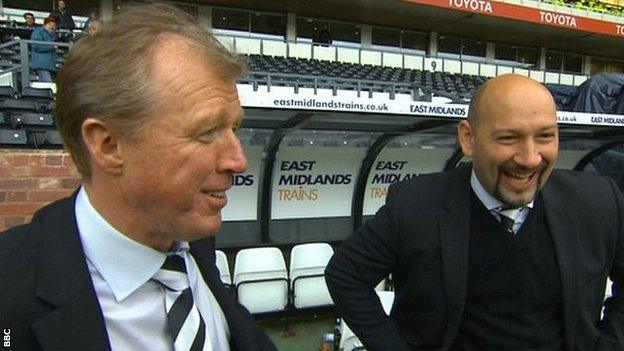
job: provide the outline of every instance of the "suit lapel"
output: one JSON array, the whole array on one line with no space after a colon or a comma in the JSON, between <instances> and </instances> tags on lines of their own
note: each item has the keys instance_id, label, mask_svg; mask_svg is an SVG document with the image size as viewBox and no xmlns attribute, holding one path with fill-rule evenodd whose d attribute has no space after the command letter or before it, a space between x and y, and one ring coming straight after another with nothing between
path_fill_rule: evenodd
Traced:
<instances>
[{"instance_id":1,"label":"suit lapel","mask_svg":"<svg viewBox=\"0 0 624 351\"><path fill-rule=\"evenodd\" d=\"M53 312L33 323L33 330L43 349L110 350L104 322L99 304L93 287L78 233L74 212L75 195L52 205L36 215L36 219L40 225L39 231L40 241L37 269L36 296L54 308Z\"/></svg>"},{"instance_id":2,"label":"suit lapel","mask_svg":"<svg viewBox=\"0 0 624 351\"><path fill-rule=\"evenodd\" d=\"M550 180L544 188L541 196L544 206L546 218L554 248L560 274L562 294L565 339L568 350L574 350L575 330L576 319L578 315L578 306L577 299L578 287L577 270L576 270L578 259L577 251L578 247L578 217L568 214L575 213L565 206L569 206L569 200L563 199L558 194L553 188L553 180Z\"/></svg>"},{"instance_id":3,"label":"suit lapel","mask_svg":"<svg viewBox=\"0 0 624 351\"><path fill-rule=\"evenodd\" d=\"M465 304L468 269L468 256L470 213L470 187L469 183L470 167L464 167L454 171L449 179L449 185L445 203L438 221L442 258L442 269L444 286L447 298L448 314L448 323L442 349L450 347L456 338Z\"/></svg>"}]
</instances>

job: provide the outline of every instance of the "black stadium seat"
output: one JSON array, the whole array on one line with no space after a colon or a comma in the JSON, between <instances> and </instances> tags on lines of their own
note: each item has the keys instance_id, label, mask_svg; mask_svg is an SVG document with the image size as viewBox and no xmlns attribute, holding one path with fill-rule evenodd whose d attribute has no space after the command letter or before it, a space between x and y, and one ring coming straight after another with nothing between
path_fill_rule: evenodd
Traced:
<instances>
[{"instance_id":1,"label":"black stadium seat","mask_svg":"<svg viewBox=\"0 0 624 351\"><path fill-rule=\"evenodd\" d=\"M28 142L26 132L25 130L14 130L0 129L0 145L27 145Z\"/></svg>"},{"instance_id":2,"label":"black stadium seat","mask_svg":"<svg viewBox=\"0 0 624 351\"><path fill-rule=\"evenodd\" d=\"M12 115L12 119L15 126L19 125L32 126L46 126L50 127L54 126L54 119L51 114L37 113L24 113L20 114Z\"/></svg>"},{"instance_id":3,"label":"black stadium seat","mask_svg":"<svg viewBox=\"0 0 624 351\"><path fill-rule=\"evenodd\" d=\"M13 88L10 86L0 86L0 103L5 100L9 99L13 99L15 98L15 94Z\"/></svg>"},{"instance_id":4,"label":"black stadium seat","mask_svg":"<svg viewBox=\"0 0 624 351\"><path fill-rule=\"evenodd\" d=\"M43 89L27 87L22 91L21 98L26 100L39 101L49 102L54 100L54 95L51 89L47 88L48 89Z\"/></svg>"},{"instance_id":5,"label":"black stadium seat","mask_svg":"<svg viewBox=\"0 0 624 351\"><path fill-rule=\"evenodd\" d=\"M33 112L38 112L38 104L34 101L19 99L8 99L4 100L0 106L0 111L8 112L12 114L16 113Z\"/></svg>"},{"instance_id":6,"label":"black stadium seat","mask_svg":"<svg viewBox=\"0 0 624 351\"><path fill-rule=\"evenodd\" d=\"M47 131L34 132L34 143L36 147L63 147L63 142L59 132L56 130L45 130Z\"/></svg>"}]
</instances>

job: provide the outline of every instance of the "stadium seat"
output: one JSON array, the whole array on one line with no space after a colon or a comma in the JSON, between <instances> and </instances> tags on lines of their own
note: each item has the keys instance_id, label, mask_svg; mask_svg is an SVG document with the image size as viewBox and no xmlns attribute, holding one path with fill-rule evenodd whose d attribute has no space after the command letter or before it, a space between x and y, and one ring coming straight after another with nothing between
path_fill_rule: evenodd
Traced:
<instances>
[{"instance_id":1,"label":"stadium seat","mask_svg":"<svg viewBox=\"0 0 624 351\"><path fill-rule=\"evenodd\" d=\"M8 112L12 114L14 113L33 112L38 112L38 106L36 102L27 100L17 99L5 99L0 106L0 110L4 112Z\"/></svg>"},{"instance_id":2,"label":"stadium seat","mask_svg":"<svg viewBox=\"0 0 624 351\"><path fill-rule=\"evenodd\" d=\"M28 141L27 136L25 130L14 130L0 129L0 145L27 145Z\"/></svg>"},{"instance_id":3,"label":"stadium seat","mask_svg":"<svg viewBox=\"0 0 624 351\"><path fill-rule=\"evenodd\" d=\"M22 92L21 97L22 99L29 100L40 101L44 101L48 102L54 100L54 95L51 89L47 88L43 89L38 88L26 87Z\"/></svg>"},{"instance_id":4,"label":"stadium seat","mask_svg":"<svg viewBox=\"0 0 624 351\"><path fill-rule=\"evenodd\" d=\"M32 126L45 126L49 127L54 126L54 119L51 114L37 113L31 113L30 112L26 113L16 114L11 117L15 126L19 125Z\"/></svg>"},{"instance_id":5,"label":"stadium seat","mask_svg":"<svg viewBox=\"0 0 624 351\"><path fill-rule=\"evenodd\" d=\"M226 254L220 250L215 250L215 260L216 258L215 264L219 271L222 282L228 286L232 285L232 281L228 262Z\"/></svg>"},{"instance_id":6,"label":"stadium seat","mask_svg":"<svg viewBox=\"0 0 624 351\"><path fill-rule=\"evenodd\" d=\"M13 88L10 86L0 86L0 101L3 101L7 99L13 99L15 98L15 94Z\"/></svg>"},{"instance_id":7,"label":"stadium seat","mask_svg":"<svg viewBox=\"0 0 624 351\"><path fill-rule=\"evenodd\" d=\"M295 245L291 250L290 257L290 269L289 273L291 285L291 290L293 294L293 304L295 308L302 308L332 305L333 302L327 288L324 278L324 271L327 264L334 252L331 246L326 243L310 243L306 244Z\"/></svg>"},{"instance_id":8,"label":"stadium seat","mask_svg":"<svg viewBox=\"0 0 624 351\"><path fill-rule=\"evenodd\" d=\"M238 252L236 256L233 280L239 302L244 306L252 313L259 313L280 311L285 309L288 301L288 277L284 258L281 251L275 247L266 247L264 248L254 248L244 249Z\"/></svg>"},{"instance_id":9,"label":"stadium seat","mask_svg":"<svg viewBox=\"0 0 624 351\"><path fill-rule=\"evenodd\" d=\"M43 131L38 131L34 132L34 143L36 147L48 147L55 148L63 146L63 142L59 132L56 130L45 130Z\"/></svg>"},{"instance_id":10,"label":"stadium seat","mask_svg":"<svg viewBox=\"0 0 624 351\"><path fill-rule=\"evenodd\" d=\"M341 337L339 343L339 350L349 351L360 350L365 350L360 340L355 336L353 332L343 320L341 320L340 330L341 332ZM394 291L376 291L381 303L385 313L389 315L391 311L394 300Z\"/></svg>"}]
</instances>

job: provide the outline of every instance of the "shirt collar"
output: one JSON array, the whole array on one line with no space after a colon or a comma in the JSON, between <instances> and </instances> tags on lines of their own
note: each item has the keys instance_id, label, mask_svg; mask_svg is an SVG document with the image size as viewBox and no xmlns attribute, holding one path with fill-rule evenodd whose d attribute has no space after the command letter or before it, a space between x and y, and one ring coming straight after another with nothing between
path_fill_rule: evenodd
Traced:
<instances>
[{"instance_id":1,"label":"shirt collar","mask_svg":"<svg viewBox=\"0 0 624 351\"><path fill-rule=\"evenodd\" d=\"M477 197L489 211L498 211L502 207L506 207L506 205L501 202L486 191L479 179L478 179L474 170L474 168L471 172L470 184L473 190ZM531 202L523 207L533 208L534 201Z\"/></svg>"},{"instance_id":2,"label":"shirt collar","mask_svg":"<svg viewBox=\"0 0 624 351\"><path fill-rule=\"evenodd\" d=\"M150 279L161 267L165 260L167 254L151 248L133 240L111 226L97 211L92 205L83 186L76 197L75 212L80 236L86 257L102 276L110 288L118 302L122 301ZM185 250L189 247L187 242L179 242L172 249L172 253L178 253Z\"/></svg>"}]
</instances>

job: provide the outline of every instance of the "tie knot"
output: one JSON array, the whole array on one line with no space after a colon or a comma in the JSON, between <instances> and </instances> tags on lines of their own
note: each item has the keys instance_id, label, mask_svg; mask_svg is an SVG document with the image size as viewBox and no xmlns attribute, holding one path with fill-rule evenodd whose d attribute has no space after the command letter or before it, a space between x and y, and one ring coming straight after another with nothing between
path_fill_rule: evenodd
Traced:
<instances>
[{"instance_id":1,"label":"tie knot","mask_svg":"<svg viewBox=\"0 0 624 351\"><path fill-rule=\"evenodd\" d=\"M186 274L186 268L185 263L183 257L182 257L178 255L169 255L164 262L161 269L180 272Z\"/></svg>"},{"instance_id":2,"label":"tie knot","mask_svg":"<svg viewBox=\"0 0 624 351\"><path fill-rule=\"evenodd\" d=\"M186 271L184 258L178 255L169 255L166 259L161 268L153 277L153 279L163 285L165 288L176 291L181 291L189 288L189 280Z\"/></svg>"}]
</instances>

